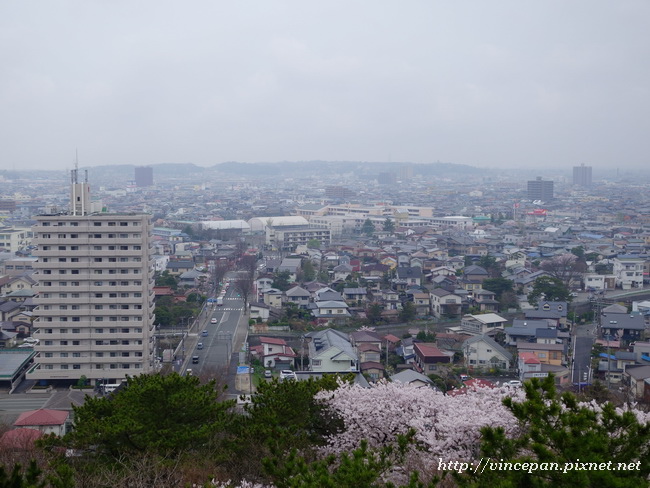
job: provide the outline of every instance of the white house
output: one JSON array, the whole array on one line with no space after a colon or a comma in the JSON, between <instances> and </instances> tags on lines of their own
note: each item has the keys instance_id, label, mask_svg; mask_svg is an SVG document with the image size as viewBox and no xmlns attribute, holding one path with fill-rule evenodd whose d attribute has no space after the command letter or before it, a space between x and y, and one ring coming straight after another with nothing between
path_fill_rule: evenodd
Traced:
<instances>
[{"instance_id":1,"label":"white house","mask_svg":"<svg viewBox=\"0 0 650 488\"><path fill-rule=\"evenodd\" d=\"M343 372L358 371L359 367L359 363L358 358L346 334L332 329L324 329L326 330L305 334L309 341L309 370L316 372Z\"/></svg>"}]
</instances>

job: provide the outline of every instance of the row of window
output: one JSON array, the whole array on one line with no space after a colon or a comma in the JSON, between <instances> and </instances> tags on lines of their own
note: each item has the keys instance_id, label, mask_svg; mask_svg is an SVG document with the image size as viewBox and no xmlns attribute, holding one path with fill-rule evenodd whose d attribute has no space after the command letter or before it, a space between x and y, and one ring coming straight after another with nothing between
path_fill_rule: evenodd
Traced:
<instances>
[{"instance_id":1,"label":"row of window","mask_svg":"<svg viewBox=\"0 0 650 488\"><path fill-rule=\"evenodd\" d=\"M105 353L103 352L95 352L93 357L104 357L106 353L107 357L131 357L131 352L123 352L118 353L116 352ZM81 352L75 352L71 354L66 352L60 352L56 357L65 358L70 357L77 358L81 357ZM55 357L54 353L50 352L43 353L45 358L51 358ZM132 356L138 357L142 357L142 352L134 352Z\"/></svg>"},{"instance_id":2,"label":"row of window","mask_svg":"<svg viewBox=\"0 0 650 488\"><path fill-rule=\"evenodd\" d=\"M132 366L134 370L135 369L141 369L143 365L139 364L116 364L104 365L96 364L94 368L98 370L109 369L131 369ZM71 369L69 364L65 364L59 365L45 364L42 369L50 370L57 369L65 370L72 369L81 369L81 364L73 364ZM108 368L105 367L108 366Z\"/></svg>"},{"instance_id":3,"label":"row of window","mask_svg":"<svg viewBox=\"0 0 650 488\"><path fill-rule=\"evenodd\" d=\"M142 310L142 305L136 304L134 305L122 304L118 306L117 304L111 304L106 306L107 309L111 309L118 310L116 309L126 310L133 309L138 310ZM68 310L68 308L72 310L80 310L80 305L59 305L57 310ZM48 305L40 305L39 310L53 310L57 307ZM94 305L94 310L100 310L104 309L104 305Z\"/></svg>"},{"instance_id":4,"label":"row of window","mask_svg":"<svg viewBox=\"0 0 650 488\"><path fill-rule=\"evenodd\" d=\"M43 226L71 226L75 227L79 226L79 222L75 221L65 221L53 222L45 221L40 223ZM92 226L99 227L103 225L103 224L112 227L117 226L118 222L111 221L105 222L98 221L94 221ZM124 221L120 221L118 226L125 227L130 223ZM133 226L140 226L142 222L138 221L132 221L131 224Z\"/></svg>"},{"instance_id":5,"label":"row of window","mask_svg":"<svg viewBox=\"0 0 650 488\"><path fill-rule=\"evenodd\" d=\"M124 233L116 234L108 233L110 234L93 233L95 234L82 234L83 237L96 238L94 239L109 238L109 239L116 238L125 239L132 238L139 239L143 236L139 233L131 234ZM62 233L58 234L42 233L37 236L43 239L51 239L54 235L56 238L63 239L68 238L75 239L80 237L80 234L64 234Z\"/></svg>"},{"instance_id":6,"label":"row of window","mask_svg":"<svg viewBox=\"0 0 650 488\"><path fill-rule=\"evenodd\" d=\"M127 246L129 245L111 246L93 246L93 250L99 251L104 250L114 251L117 250L123 251L134 250L140 251L143 247L139 245ZM68 250L73 251L78 251L80 246L73 245L67 246L63 245L59 246L54 246L44 245L38 248L44 251L55 250L64 251Z\"/></svg>"},{"instance_id":7,"label":"row of window","mask_svg":"<svg viewBox=\"0 0 650 488\"><path fill-rule=\"evenodd\" d=\"M102 328L95 328L93 332L98 334L109 333L142 333L142 328L137 327L135 328L123 328L119 329L115 328L106 329ZM47 334L59 333L64 334L68 333L69 329L65 328L55 329L50 328L46 328L41 330L42 333ZM74 334L77 333L81 333L81 329L77 328L73 328L69 330ZM84 332L88 332L88 330L84 328ZM45 341L47 346L48 341Z\"/></svg>"},{"instance_id":8,"label":"row of window","mask_svg":"<svg viewBox=\"0 0 650 488\"><path fill-rule=\"evenodd\" d=\"M56 318L48 316L44 317L40 317L39 320L45 322L69 322L67 321L76 322L81 322L81 318L76 316L72 317L64 317L64 316ZM142 316L124 316L118 317L112 316L106 318L106 321L123 321L121 322L134 321L138 322L142 321ZM104 321L105 317L93 317L93 321L98 322Z\"/></svg>"},{"instance_id":9,"label":"row of window","mask_svg":"<svg viewBox=\"0 0 650 488\"><path fill-rule=\"evenodd\" d=\"M119 293L120 298L130 298L128 297L141 298L142 296L142 292L135 292L131 294L126 292ZM80 298L81 293L59 293L57 298ZM40 293L41 298L56 298L54 293ZM110 293L105 295L109 298L118 298L118 293ZM104 297L102 293L95 293L94 296L96 298L102 298Z\"/></svg>"},{"instance_id":10,"label":"row of window","mask_svg":"<svg viewBox=\"0 0 650 488\"><path fill-rule=\"evenodd\" d=\"M119 269L121 270L114 269L102 270L104 269L97 269L93 270L93 274L104 274L104 270L107 274L118 274L118 270L120 274L129 274L130 270L128 269ZM69 273L70 274L80 274L80 269L58 269L58 274L64 275ZM48 275L52 274L53 270L49 269L43 269L38 272L41 274ZM132 270L132 274L140 274L141 270L136 268Z\"/></svg>"},{"instance_id":11,"label":"row of window","mask_svg":"<svg viewBox=\"0 0 650 488\"><path fill-rule=\"evenodd\" d=\"M130 285L135 286L141 286L143 282L139 281L135 281L131 282L127 281L123 281L119 282L119 285L117 281L109 281L105 282L101 281L95 281L91 283L95 286L128 286ZM53 281L43 281L42 285L46 287L53 286L68 286L68 281L51 282ZM70 282L70 286L81 286L80 282L74 281ZM83 283L86 284L86 282Z\"/></svg>"},{"instance_id":12,"label":"row of window","mask_svg":"<svg viewBox=\"0 0 650 488\"><path fill-rule=\"evenodd\" d=\"M112 263L119 262L141 262L141 257L131 257L133 258L126 257L122 257L118 258L114 257L108 258L95 257L92 262L108 262ZM76 257L67 258L65 257L60 257L56 260L61 263L72 262L80 262L80 258ZM50 262L50 258L45 257L38 260L41 262ZM88 260L83 262L89 262ZM51 260L54 262L54 259Z\"/></svg>"}]
</instances>

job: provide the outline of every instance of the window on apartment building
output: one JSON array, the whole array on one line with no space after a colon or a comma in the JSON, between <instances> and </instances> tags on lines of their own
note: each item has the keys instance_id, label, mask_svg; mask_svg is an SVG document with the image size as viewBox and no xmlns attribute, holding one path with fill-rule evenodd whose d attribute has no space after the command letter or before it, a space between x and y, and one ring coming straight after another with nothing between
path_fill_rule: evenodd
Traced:
<instances>
[{"instance_id":1,"label":"window on apartment building","mask_svg":"<svg viewBox=\"0 0 650 488\"><path fill-rule=\"evenodd\" d=\"M78 352L74 352L72 356L72 357L76 357L77 358L81 357L81 354Z\"/></svg>"},{"instance_id":2,"label":"window on apartment building","mask_svg":"<svg viewBox=\"0 0 650 488\"><path fill-rule=\"evenodd\" d=\"M72 331L73 334L77 334L81 332L79 328L73 328Z\"/></svg>"},{"instance_id":3,"label":"window on apartment building","mask_svg":"<svg viewBox=\"0 0 650 488\"><path fill-rule=\"evenodd\" d=\"M96 226L100 226L103 224L100 222L93 222L93 225Z\"/></svg>"},{"instance_id":4,"label":"window on apartment building","mask_svg":"<svg viewBox=\"0 0 650 488\"><path fill-rule=\"evenodd\" d=\"M79 364L74 364L73 367L73 369L81 369L81 365Z\"/></svg>"},{"instance_id":5,"label":"window on apartment building","mask_svg":"<svg viewBox=\"0 0 650 488\"><path fill-rule=\"evenodd\" d=\"M68 353L66 352L61 352L60 355L60 357L65 358L69 357L68 356Z\"/></svg>"},{"instance_id":6,"label":"window on apartment building","mask_svg":"<svg viewBox=\"0 0 650 488\"><path fill-rule=\"evenodd\" d=\"M47 340L43 342L45 346L49 346L53 345L53 341L49 340Z\"/></svg>"},{"instance_id":7,"label":"window on apartment building","mask_svg":"<svg viewBox=\"0 0 650 488\"><path fill-rule=\"evenodd\" d=\"M49 352L48 352L44 354L44 357L48 358L52 358L53 357L53 353Z\"/></svg>"},{"instance_id":8,"label":"window on apartment building","mask_svg":"<svg viewBox=\"0 0 650 488\"><path fill-rule=\"evenodd\" d=\"M95 333L102 334L104 331L104 329L102 328L96 328L95 331Z\"/></svg>"}]
</instances>

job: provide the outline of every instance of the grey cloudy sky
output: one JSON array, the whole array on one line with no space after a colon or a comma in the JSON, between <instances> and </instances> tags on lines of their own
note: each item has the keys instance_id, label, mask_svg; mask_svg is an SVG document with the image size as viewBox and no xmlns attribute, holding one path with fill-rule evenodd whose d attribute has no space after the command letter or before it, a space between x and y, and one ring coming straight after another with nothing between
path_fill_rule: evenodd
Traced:
<instances>
[{"instance_id":1,"label":"grey cloudy sky","mask_svg":"<svg viewBox=\"0 0 650 488\"><path fill-rule=\"evenodd\" d=\"M175 162L209 165L226 161L327 160L453 162L483 167L568 166L583 163L599 167L650 167L650 3L646 0L487 0L465 1L305 0L189 1L133 0L0 2L0 169L71 168L77 147L81 165Z\"/></svg>"}]
</instances>

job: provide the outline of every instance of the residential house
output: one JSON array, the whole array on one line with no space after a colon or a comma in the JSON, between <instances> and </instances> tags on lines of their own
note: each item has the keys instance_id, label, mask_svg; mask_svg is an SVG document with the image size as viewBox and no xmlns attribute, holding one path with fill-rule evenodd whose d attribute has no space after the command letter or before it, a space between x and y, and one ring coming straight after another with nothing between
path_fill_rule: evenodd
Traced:
<instances>
[{"instance_id":1,"label":"residential house","mask_svg":"<svg viewBox=\"0 0 650 488\"><path fill-rule=\"evenodd\" d=\"M614 351L613 354L602 353L599 355L598 374L606 381L610 383L619 383L622 381L624 372L627 367L636 365L636 356L634 352L624 351L620 350L618 351Z\"/></svg>"},{"instance_id":2,"label":"residential house","mask_svg":"<svg viewBox=\"0 0 650 488\"><path fill-rule=\"evenodd\" d=\"M294 286L294 287L285 292L287 302L294 303L301 309L307 309L310 301L311 295L309 291L299 286Z\"/></svg>"},{"instance_id":3,"label":"residential house","mask_svg":"<svg viewBox=\"0 0 650 488\"><path fill-rule=\"evenodd\" d=\"M613 273L616 278L616 286L625 290L635 288L643 288L643 270L645 260L639 257L618 256L613 259Z\"/></svg>"},{"instance_id":4,"label":"residential house","mask_svg":"<svg viewBox=\"0 0 650 488\"><path fill-rule=\"evenodd\" d=\"M566 364L566 344L548 344L524 342L518 342L516 346L519 355L524 352L529 352L534 354L540 362L542 364L546 364L560 366Z\"/></svg>"},{"instance_id":5,"label":"residential house","mask_svg":"<svg viewBox=\"0 0 650 488\"><path fill-rule=\"evenodd\" d=\"M169 272L169 274L176 276L180 276L181 274L189 271L194 269L195 265L194 260L170 260L167 264L165 270Z\"/></svg>"},{"instance_id":6,"label":"residential house","mask_svg":"<svg viewBox=\"0 0 650 488\"><path fill-rule=\"evenodd\" d=\"M482 335L492 333L499 330L504 330L504 327L508 320L494 313L488 313L486 314L482 314L476 315L468 314L462 317L461 322L460 331L469 333L475 335Z\"/></svg>"},{"instance_id":7,"label":"residential house","mask_svg":"<svg viewBox=\"0 0 650 488\"><path fill-rule=\"evenodd\" d=\"M419 316L425 316L430 315L431 307L431 300L428 291L410 290L407 291L407 295L414 305L415 306L416 314Z\"/></svg>"},{"instance_id":8,"label":"residential house","mask_svg":"<svg viewBox=\"0 0 650 488\"><path fill-rule=\"evenodd\" d=\"M517 362L518 360L518 374L521 381L536 377L540 378L548 376L548 373L542 371L542 363L533 352L522 352L518 354Z\"/></svg>"},{"instance_id":9,"label":"residential house","mask_svg":"<svg viewBox=\"0 0 650 488\"><path fill-rule=\"evenodd\" d=\"M495 299L496 295L494 292L480 288L474 288L471 293L472 302L474 306L478 307L480 312L499 312L499 302Z\"/></svg>"},{"instance_id":10,"label":"residential house","mask_svg":"<svg viewBox=\"0 0 650 488\"><path fill-rule=\"evenodd\" d=\"M326 329L321 331L304 334L308 340L309 356L309 370L317 372L347 372L359 370L359 361L354 349L346 334L332 329Z\"/></svg>"},{"instance_id":11,"label":"residential house","mask_svg":"<svg viewBox=\"0 0 650 488\"><path fill-rule=\"evenodd\" d=\"M543 301L537 304L537 308L533 310L526 310L525 315L525 320L543 320L552 321L555 327L562 328L567 328L567 318L568 306L567 302L561 301Z\"/></svg>"},{"instance_id":12,"label":"residential house","mask_svg":"<svg viewBox=\"0 0 650 488\"><path fill-rule=\"evenodd\" d=\"M601 314L601 328L604 339L616 339L629 342L635 341L641 338L642 334L646 328L645 320L643 314L638 312L620 313L607 312Z\"/></svg>"},{"instance_id":13,"label":"residential house","mask_svg":"<svg viewBox=\"0 0 650 488\"><path fill-rule=\"evenodd\" d=\"M260 345L250 349L261 361L265 368L282 369L291 369L297 356L293 349L287 345L285 340L280 338L264 337L260 337Z\"/></svg>"},{"instance_id":14,"label":"residential house","mask_svg":"<svg viewBox=\"0 0 650 488\"><path fill-rule=\"evenodd\" d=\"M69 430L70 424L70 413L64 410L42 409L37 409L24 412L20 414L18 418L14 423L14 427L29 428L37 430L45 434L54 434L58 436L63 436Z\"/></svg>"},{"instance_id":15,"label":"residential house","mask_svg":"<svg viewBox=\"0 0 650 488\"><path fill-rule=\"evenodd\" d=\"M462 347L465 363L470 369L483 368L509 370L513 364L513 357L511 353L506 350L492 339L485 335L478 335L468 339L463 343Z\"/></svg>"},{"instance_id":16,"label":"residential house","mask_svg":"<svg viewBox=\"0 0 650 488\"><path fill-rule=\"evenodd\" d=\"M650 365L639 365L635 366L628 366L623 373L623 382L629 389L629 400L634 401L642 400L646 396L646 392L650 387L649 380L650 382Z\"/></svg>"},{"instance_id":17,"label":"residential house","mask_svg":"<svg viewBox=\"0 0 650 488\"><path fill-rule=\"evenodd\" d=\"M428 376L413 370L407 369L393 375L389 379L393 382L399 383L410 386L418 388L429 387L433 387L433 382Z\"/></svg>"},{"instance_id":18,"label":"residential house","mask_svg":"<svg viewBox=\"0 0 650 488\"><path fill-rule=\"evenodd\" d=\"M265 304L271 307L278 308L282 308L283 302L283 298L284 294L281 290L273 288L263 291L263 300Z\"/></svg>"},{"instance_id":19,"label":"residential house","mask_svg":"<svg viewBox=\"0 0 650 488\"><path fill-rule=\"evenodd\" d=\"M250 318L254 320L258 319L262 322L267 322L270 316L271 308L270 306L262 302L250 302L249 308Z\"/></svg>"},{"instance_id":20,"label":"residential house","mask_svg":"<svg viewBox=\"0 0 650 488\"><path fill-rule=\"evenodd\" d=\"M423 276L421 267L409 267L404 266L396 268L396 277L392 281L396 290L405 290L409 288L421 286Z\"/></svg>"},{"instance_id":21,"label":"residential house","mask_svg":"<svg viewBox=\"0 0 650 488\"><path fill-rule=\"evenodd\" d=\"M351 265L346 263L341 264L333 268L333 281L345 281L352 273L353 269Z\"/></svg>"},{"instance_id":22,"label":"residential house","mask_svg":"<svg viewBox=\"0 0 650 488\"><path fill-rule=\"evenodd\" d=\"M367 301L367 291L365 287L360 287L356 288L343 288L343 296L346 302L354 306L358 304L362 307Z\"/></svg>"},{"instance_id":23,"label":"residential house","mask_svg":"<svg viewBox=\"0 0 650 488\"><path fill-rule=\"evenodd\" d=\"M431 306L433 315L437 318L447 317L451 318L458 317L462 308L462 298L458 295L442 288L436 288L430 291Z\"/></svg>"},{"instance_id":24,"label":"residential house","mask_svg":"<svg viewBox=\"0 0 650 488\"><path fill-rule=\"evenodd\" d=\"M415 358L415 363L419 371L425 374L432 374L439 370L440 367L446 364L452 364L454 352L440 350L434 343L426 343L414 342L413 347Z\"/></svg>"}]
</instances>

